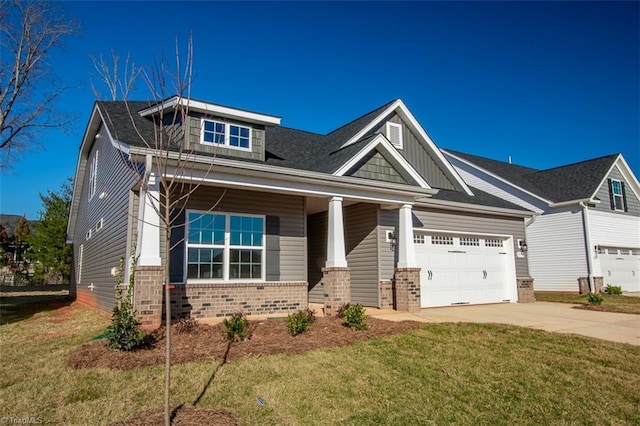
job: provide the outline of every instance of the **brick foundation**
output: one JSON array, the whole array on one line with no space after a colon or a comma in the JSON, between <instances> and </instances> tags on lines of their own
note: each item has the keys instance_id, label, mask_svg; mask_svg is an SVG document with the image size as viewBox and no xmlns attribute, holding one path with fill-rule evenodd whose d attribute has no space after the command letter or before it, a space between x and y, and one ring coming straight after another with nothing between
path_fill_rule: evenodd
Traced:
<instances>
[{"instance_id":1,"label":"brick foundation","mask_svg":"<svg viewBox=\"0 0 640 426\"><path fill-rule=\"evenodd\" d=\"M379 284L379 309L394 309L394 295L393 280L381 280Z\"/></svg>"},{"instance_id":2,"label":"brick foundation","mask_svg":"<svg viewBox=\"0 0 640 426\"><path fill-rule=\"evenodd\" d=\"M289 314L308 307L308 282L262 282L260 283L223 283L175 285L171 292L171 313L172 319L185 318L207 318L229 316L236 312L241 312L247 315L264 315L285 316Z\"/></svg>"},{"instance_id":3,"label":"brick foundation","mask_svg":"<svg viewBox=\"0 0 640 426\"><path fill-rule=\"evenodd\" d=\"M517 287L518 303L528 303L535 302L534 289L533 282L533 278L526 277L524 278L517 278Z\"/></svg>"},{"instance_id":4,"label":"brick foundation","mask_svg":"<svg viewBox=\"0 0 640 426\"><path fill-rule=\"evenodd\" d=\"M142 327L146 329L153 329L157 328L161 325L163 305L163 279L164 267L160 266L135 266L134 299L134 307L141 320Z\"/></svg>"},{"instance_id":5,"label":"brick foundation","mask_svg":"<svg viewBox=\"0 0 640 426\"><path fill-rule=\"evenodd\" d=\"M582 294L586 294L590 292L589 281L588 277L578 277L579 293ZM593 277L594 289L596 293L601 293L603 286L603 277Z\"/></svg>"},{"instance_id":6,"label":"brick foundation","mask_svg":"<svg viewBox=\"0 0 640 426\"><path fill-rule=\"evenodd\" d=\"M421 306L420 277L420 268L399 268L395 270L395 289L396 309L399 311L405 311L413 313L420 312Z\"/></svg>"},{"instance_id":7,"label":"brick foundation","mask_svg":"<svg viewBox=\"0 0 640 426\"><path fill-rule=\"evenodd\" d=\"M324 314L328 316L336 315L340 307L345 304L350 302L350 269L347 267L322 268L323 277L324 299Z\"/></svg>"}]
</instances>

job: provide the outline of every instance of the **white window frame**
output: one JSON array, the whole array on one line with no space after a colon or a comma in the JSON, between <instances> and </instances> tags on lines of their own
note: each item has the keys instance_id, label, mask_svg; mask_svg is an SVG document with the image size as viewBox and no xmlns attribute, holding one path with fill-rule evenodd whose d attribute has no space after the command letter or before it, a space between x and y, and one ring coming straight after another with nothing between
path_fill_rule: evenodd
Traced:
<instances>
[{"instance_id":1,"label":"white window frame","mask_svg":"<svg viewBox=\"0 0 640 426\"><path fill-rule=\"evenodd\" d=\"M615 211L624 211L624 199L622 189L622 181L615 179L611 179L611 188ZM616 193L616 183L619 190L619 193ZM619 208L618 206L619 203Z\"/></svg>"},{"instance_id":2,"label":"white window frame","mask_svg":"<svg viewBox=\"0 0 640 426\"><path fill-rule=\"evenodd\" d=\"M88 240L92 237L92 230L90 227L87 232L85 236L87 241Z\"/></svg>"},{"instance_id":3,"label":"white window frame","mask_svg":"<svg viewBox=\"0 0 640 426\"><path fill-rule=\"evenodd\" d=\"M95 228L96 232L99 231L103 228L104 224L103 218L100 219L100 220L96 222Z\"/></svg>"},{"instance_id":4,"label":"white window frame","mask_svg":"<svg viewBox=\"0 0 640 426\"><path fill-rule=\"evenodd\" d=\"M194 210L187 210L185 216L186 220L185 227L185 238L183 282L192 283L199 283L212 282L216 283L229 282L264 282L266 274L266 215L260 215L240 213L220 212L209 212ZM188 252L189 248L223 248L223 278L188 278ZM203 244L189 243L189 227L190 229L189 217L190 213L194 213L204 215L220 215L225 216L225 232L223 244ZM263 219L262 240L262 246L231 245L231 216L258 218ZM230 254L232 249L261 250L262 254L261 259L261 274L260 278L230 278Z\"/></svg>"},{"instance_id":5,"label":"white window frame","mask_svg":"<svg viewBox=\"0 0 640 426\"><path fill-rule=\"evenodd\" d=\"M201 121L201 130L200 143L204 145L215 146L223 146L226 148L244 151L251 151L252 147L252 128L249 126L233 123L224 122L217 120L203 118ZM223 133L224 139L221 143L205 141L205 125L206 121L223 126ZM231 138L231 126L241 129L248 129L248 147L234 146L230 144Z\"/></svg>"},{"instance_id":6,"label":"white window frame","mask_svg":"<svg viewBox=\"0 0 640 426\"><path fill-rule=\"evenodd\" d=\"M89 188L88 193L90 201L96 193L97 183L97 179L98 157L99 151L96 151L95 155L92 159L90 169Z\"/></svg>"},{"instance_id":7,"label":"white window frame","mask_svg":"<svg viewBox=\"0 0 640 426\"><path fill-rule=\"evenodd\" d=\"M403 128L402 124L397 123L389 121L386 124L386 132L387 138L396 148L401 149L403 148ZM392 129L390 128L396 128L398 133L398 141L394 141L391 139Z\"/></svg>"}]
</instances>

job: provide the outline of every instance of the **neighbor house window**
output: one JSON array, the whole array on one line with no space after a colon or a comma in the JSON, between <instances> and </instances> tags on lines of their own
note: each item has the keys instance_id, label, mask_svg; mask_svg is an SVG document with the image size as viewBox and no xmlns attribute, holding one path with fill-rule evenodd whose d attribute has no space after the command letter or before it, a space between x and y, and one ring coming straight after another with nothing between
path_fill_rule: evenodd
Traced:
<instances>
[{"instance_id":1,"label":"neighbor house window","mask_svg":"<svg viewBox=\"0 0 640 426\"><path fill-rule=\"evenodd\" d=\"M210 120L203 120L203 128L201 142L204 144L210 144L221 145L234 148L246 149L250 149L251 133L251 128L244 126Z\"/></svg>"},{"instance_id":2,"label":"neighbor house window","mask_svg":"<svg viewBox=\"0 0 640 426\"><path fill-rule=\"evenodd\" d=\"M253 280L262 280L264 276L264 232L265 220L263 216L245 215L222 213L203 213L190 211L187 216L188 237L186 246L187 254L187 279L232 280L246 279Z\"/></svg>"},{"instance_id":3,"label":"neighbor house window","mask_svg":"<svg viewBox=\"0 0 640 426\"><path fill-rule=\"evenodd\" d=\"M611 190L613 202L613 208L616 210L624 210L624 198L623 191L622 182L618 180L611 180Z\"/></svg>"},{"instance_id":4,"label":"neighbor house window","mask_svg":"<svg viewBox=\"0 0 640 426\"><path fill-rule=\"evenodd\" d=\"M93 197L96 191L97 183L97 178L98 156L98 151L96 151L95 155L92 160L90 169L89 188L89 200Z\"/></svg>"}]
</instances>

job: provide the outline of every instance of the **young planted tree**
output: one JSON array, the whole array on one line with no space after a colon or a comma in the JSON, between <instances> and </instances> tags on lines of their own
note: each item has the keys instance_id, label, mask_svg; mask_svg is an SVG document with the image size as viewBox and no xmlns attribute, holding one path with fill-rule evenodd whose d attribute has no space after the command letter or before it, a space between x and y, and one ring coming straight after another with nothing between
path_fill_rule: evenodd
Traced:
<instances>
[{"instance_id":1,"label":"young planted tree","mask_svg":"<svg viewBox=\"0 0 640 426\"><path fill-rule=\"evenodd\" d=\"M13 161L21 156L25 150L33 148L39 131L49 128L64 129L70 122L70 117L55 107L56 101L66 88L57 82L51 74L52 67L49 61L56 50L62 46L64 38L77 32L78 27L76 23L66 18L60 8L44 1L0 0L0 170L10 168Z\"/></svg>"},{"instance_id":2,"label":"young planted tree","mask_svg":"<svg viewBox=\"0 0 640 426\"><path fill-rule=\"evenodd\" d=\"M39 213L38 221L34 225L34 231L26 238L29 248L27 256L31 260L34 271L34 277L45 282L55 281L68 284L70 276L72 253L72 247L66 244L66 234L69 212L72 200L73 188L73 178L68 178L56 192L49 191L45 194L40 194L43 208Z\"/></svg>"},{"instance_id":3,"label":"young planted tree","mask_svg":"<svg viewBox=\"0 0 640 426\"><path fill-rule=\"evenodd\" d=\"M175 65L171 66L163 54L151 67L138 67L126 60L122 69L118 56L112 53L112 63L108 64L102 58L94 61L95 68L113 100L120 100L126 104L129 118L138 138L137 145L142 146L152 159L152 164L147 164L152 170L159 190L155 190L149 180L150 173L141 174L138 168L132 165L131 171L140 176L140 187L146 199L139 201L151 207L159 217L161 234L165 241L163 259L163 278L165 309L166 357L165 364L164 398L165 424L170 425L171 337L171 318L170 253L172 249L183 241L174 241L172 246L172 232L177 228L186 226L181 220L191 195L202 185L202 179L194 181L193 172L197 164L206 178L213 166L213 159L209 159L205 166L198 162L196 154L189 146L183 122L189 115L189 103L193 74L193 42L189 37L186 56L182 58L177 41L175 48ZM137 112L129 106L129 95L135 83L139 78L143 81L150 93L149 107L154 107L158 110L154 118L154 134L150 136L139 129L137 125ZM181 102L177 102L169 108L164 108L164 100L176 95ZM219 199L210 205L210 211L218 204Z\"/></svg>"}]
</instances>

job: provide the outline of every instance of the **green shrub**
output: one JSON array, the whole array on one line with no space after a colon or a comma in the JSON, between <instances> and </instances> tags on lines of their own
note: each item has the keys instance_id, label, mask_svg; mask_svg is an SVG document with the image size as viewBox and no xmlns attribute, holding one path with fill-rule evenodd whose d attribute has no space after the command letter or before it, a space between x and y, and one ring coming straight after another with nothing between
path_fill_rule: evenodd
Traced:
<instances>
[{"instance_id":1,"label":"green shrub","mask_svg":"<svg viewBox=\"0 0 640 426\"><path fill-rule=\"evenodd\" d=\"M599 305L603 302L604 298L600 293L593 293L589 292L587 296L588 303L592 305Z\"/></svg>"},{"instance_id":2,"label":"green shrub","mask_svg":"<svg viewBox=\"0 0 640 426\"><path fill-rule=\"evenodd\" d=\"M364 307L360 304L355 304L347 307L342 311L342 317L344 321L344 324L351 328L357 330L367 330L366 317L366 313Z\"/></svg>"},{"instance_id":3,"label":"green shrub","mask_svg":"<svg viewBox=\"0 0 640 426\"><path fill-rule=\"evenodd\" d=\"M248 333L247 326L248 322L245 315L241 312L233 313L229 319L225 318L223 321L224 328L223 335L225 339L231 342L234 342L246 340L248 337Z\"/></svg>"},{"instance_id":4,"label":"green shrub","mask_svg":"<svg viewBox=\"0 0 640 426\"><path fill-rule=\"evenodd\" d=\"M145 343L146 337L145 333L139 328L141 324L137 317L132 304L132 298L134 282L133 272L129 280L129 284L126 295L122 288L122 279L124 259L120 259L116 285L116 304L113 309L111 323L108 327L105 333L109 346L113 349L121 351L131 351L141 346Z\"/></svg>"},{"instance_id":5,"label":"green shrub","mask_svg":"<svg viewBox=\"0 0 640 426\"><path fill-rule=\"evenodd\" d=\"M344 318L344 311L350 307L351 305L351 303L347 302L339 307L337 312L337 316L340 318Z\"/></svg>"},{"instance_id":6,"label":"green shrub","mask_svg":"<svg viewBox=\"0 0 640 426\"><path fill-rule=\"evenodd\" d=\"M603 289L605 293L612 295L620 295L622 294L622 290L621 286L608 285Z\"/></svg>"},{"instance_id":7,"label":"green shrub","mask_svg":"<svg viewBox=\"0 0 640 426\"><path fill-rule=\"evenodd\" d=\"M295 336L309 329L310 324L315 321L315 311L308 308L304 310L300 310L292 314L288 315L287 320L287 327L291 336Z\"/></svg>"}]
</instances>

